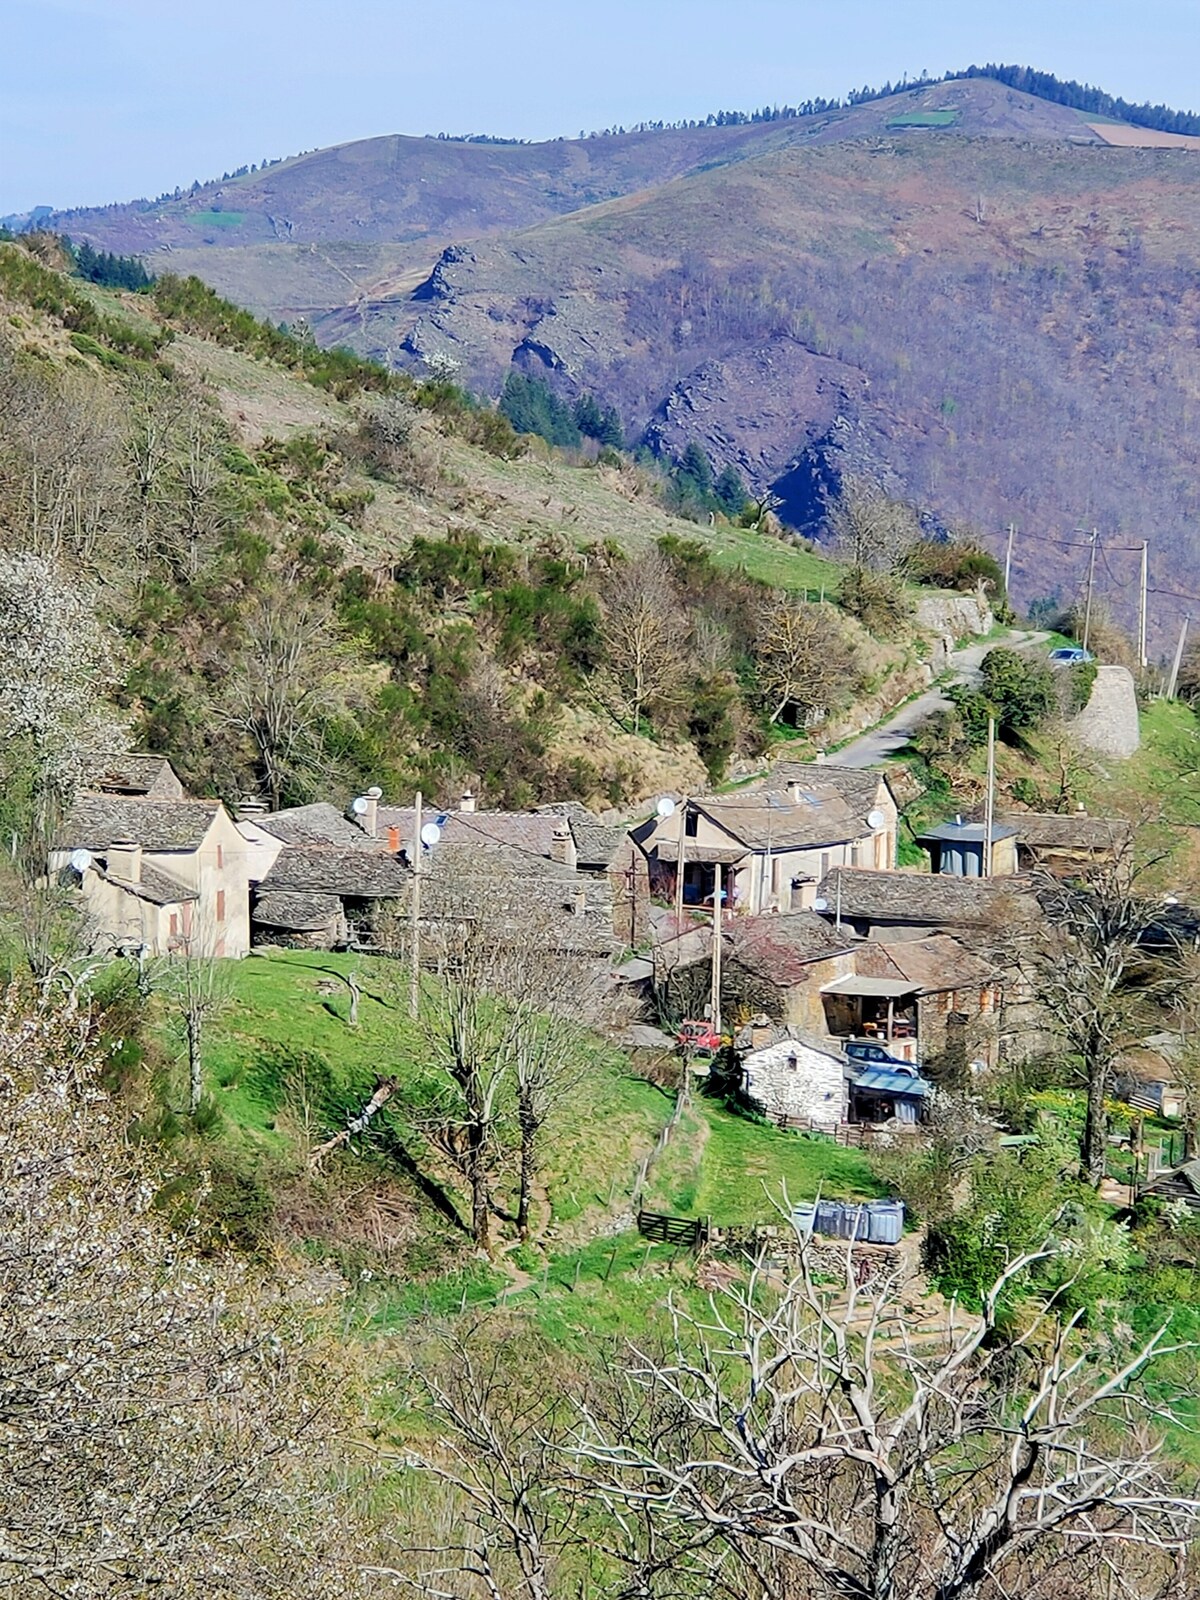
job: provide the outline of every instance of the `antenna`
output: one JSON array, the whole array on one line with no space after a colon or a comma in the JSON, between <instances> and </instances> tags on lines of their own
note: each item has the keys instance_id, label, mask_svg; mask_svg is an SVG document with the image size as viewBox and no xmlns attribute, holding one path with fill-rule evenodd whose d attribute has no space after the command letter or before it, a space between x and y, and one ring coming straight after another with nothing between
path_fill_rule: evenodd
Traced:
<instances>
[{"instance_id":1,"label":"antenna","mask_svg":"<svg viewBox=\"0 0 1200 1600\"><path fill-rule=\"evenodd\" d=\"M366 790L366 798L377 800L382 798L383 790L377 786L372 786Z\"/></svg>"},{"instance_id":2,"label":"antenna","mask_svg":"<svg viewBox=\"0 0 1200 1600\"><path fill-rule=\"evenodd\" d=\"M813 910L820 912L825 912L828 908L828 902L826 898L822 897L816 897L813 902Z\"/></svg>"},{"instance_id":3,"label":"antenna","mask_svg":"<svg viewBox=\"0 0 1200 1600\"><path fill-rule=\"evenodd\" d=\"M357 797L352 803L351 809L355 816L362 816L368 811L368 802L366 798L362 797Z\"/></svg>"},{"instance_id":4,"label":"antenna","mask_svg":"<svg viewBox=\"0 0 1200 1600\"><path fill-rule=\"evenodd\" d=\"M656 808L657 815L664 820L673 815L676 809L676 803L674 799L668 796L664 796L658 800Z\"/></svg>"},{"instance_id":5,"label":"antenna","mask_svg":"<svg viewBox=\"0 0 1200 1600\"><path fill-rule=\"evenodd\" d=\"M874 831L878 831L884 827L887 819L881 809L873 808L869 813L866 819L869 827Z\"/></svg>"}]
</instances>

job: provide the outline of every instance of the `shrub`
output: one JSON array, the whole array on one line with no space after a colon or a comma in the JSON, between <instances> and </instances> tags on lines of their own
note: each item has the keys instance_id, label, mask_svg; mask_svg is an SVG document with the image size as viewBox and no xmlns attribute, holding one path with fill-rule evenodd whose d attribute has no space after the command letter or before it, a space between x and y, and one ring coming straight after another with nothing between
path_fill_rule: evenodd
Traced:
<instances>
[{"instance_id":1,"label":"shrub","mask_svg":"<svg viewBox=\"0 0 1200 1600\"><path fill-rule=\"evenodd\" d=\"M889 573L858 566L848 570L842 578L837 601L845 612L859 620L872 633L882 636L890 629L901 626L909 614L910 607L900 581Z\"/></svg>"}]
</instances>

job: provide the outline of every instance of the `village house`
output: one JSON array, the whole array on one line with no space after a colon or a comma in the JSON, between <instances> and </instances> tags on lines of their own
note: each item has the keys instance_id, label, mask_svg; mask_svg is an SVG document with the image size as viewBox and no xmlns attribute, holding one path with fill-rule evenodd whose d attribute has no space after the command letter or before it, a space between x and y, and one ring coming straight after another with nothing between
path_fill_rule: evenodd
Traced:
<instances>
[{"instance_id":1,"label":"village house","mask_svg":"<svg viewBox=\"0 0 1200 1600\"><path fill-rule=\"evenodd\" d=\"M249 884L244 841L223 806L217 801L152 799L125 795L84 793L76 799L58 831L49 860L50 871L78 883L87 910L92 946L162 956L182 949L209 956L241 957L249 950Z\"/></svg>"},{"instance_id":2,"label":"village house","mask_svg":"<svg viewBox=\"0 0 1200 1600\"><path fill-rule=\"evenodd\" d=\"M1039 868L1059 876L1076 876L1111 864L1127 853L1132 839L1132 825L1124 819L1093 817L1081 809L1071 813L1049 814L1030 812L996 813L997 824L1013 829L1016 861L1012 870L1023 873Z\"/></svg>"},{"instance_id":3,"label":"village house","mask_svg":"<svg viewBox=\"0 0 1200 1600\"><path fill-rule=\"evenodd\" d=\"M666 896L674 895L680 871L685 906L711 906L719 876L729 910L752 915L812 909L818 884L833 866L849 865L882 870L895 864L897 812L886 786L875 774L853 773L853 782L829 780L830 767L814 766L801 769L821 776L790 775L778 789L762 783L728 794L691 798L633 830L633 837L647 858L652 889Z\"/></svg>"},{"instance_id":4,"label":"village house","mask_svg":"<svg viewBox=\"0 0 1200 1600\"><path fill-rule=\"evenodd\" d=\"M184 786L168 759L157 754L142 752L126 752L105 757L86 785L87 791L168 801L180 800L187 797Z\"/></svg>"},{"instance_id":5,"label":"village house","mask_svg":"<svg viewBox=\"0 0 1200 1600\"><path fill-rule=\"evenodd\" d=\"M922 938L934 931L974 930L997 937L1018 919L1037 913L1025 878L974 879L899 871L888 872L835 868L818 885L819 913L838 929L851 930L861 937L888 942Z\"/></svg>"},{"instance_id":6,"label":"village house","mask_svg":"<svg viewBox=\"0 0 1200 1600\"><path fill-rule=\"evenodd\" d=\"M758 1111L777 1122L832 1130L848 1120L850 1073L845 1058L834 1049L824 1049L788 1030L770 1033L759 1029L760 1045L749 1044L741 1058L741 1090Z\"/></svg>"}]
</instances>

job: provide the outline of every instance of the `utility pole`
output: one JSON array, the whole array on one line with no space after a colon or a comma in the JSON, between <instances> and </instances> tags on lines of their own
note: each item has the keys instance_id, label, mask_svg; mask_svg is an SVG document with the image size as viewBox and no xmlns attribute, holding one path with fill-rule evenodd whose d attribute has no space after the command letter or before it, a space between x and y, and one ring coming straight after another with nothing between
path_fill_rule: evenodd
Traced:
<instances>
[{"instance_id":1,"label":"utility pole","mask_svg":"<svg viewBox=\"0 0 1200 1600\"><path fill-rule=\"evenodd\" d=\"M987 781L985 807L984 838L982 861L982 877L992 877L992 839L994 815L995 771L995 739L996 725L994 716L990 716L988 724L987 763Z\"/></svg>"},{"instance_id":2,"label":"utility pole","mask_svg":"<svg viewBox=\"0 0 1200 1600\"><path fill-rule=\"evenodd\" d=\"M1147 650L1148 570L1148 540L1143 540L1141 549L1139 623L1138 632L1138 652L1140 665L1144 668L1148 665Z\"/></svg>"},{"instance_id":3,"label":"utility pole","mask_svg":"<svg viewBox=\"0 0 1200 1600\"><path fill-rule=\"evenodd\" d=\"M1091 535L1091 551L1088 570L1087 589L1082 646L1086 652L1089 641L1095 569L1098 543L1098 530L1093 528Z\"/></svg>"},{"instance_id":4,"label":"utility pole","mask_svg":"<svg viewBox=\"0 0 1200 1600\"><path fill-rule=\"evenodd\" d=\"M717 1035L721 1035L721 980L722 958L722 910L724 867L719 861L716 865L715 880L711 966L712 980L712 996L711 1007L713 1028Z\"/></svg>"},{"instance_id":5,"label":"utility pole","mask_svg":"<svg viewBox=\"0 0 1200 1600\"><path fill-rule=\"evenodd\" d=\"M1010 521L1007 530L1007 541L1004 571L1004 586L1006 598L1009 593L1014 540L1016 531L1014 523Z\"/></svg>"},{"instance_id":6,"label":"utility pole","mask_svg":"<svg viewBox=\"0 0 1200 1600\"><path fill-rule=\"evenodd\" d=\"M411 961L409 1007L411 1017L415 1020L419 1015L420 988L420 894L423 845L422 838L422 793L417 791L415 797L413 835L411 913Z\"/></svg>"},{"instance_id":7,"label":"utility pole","mask_svg":"<svg viewBox=\"0 0 1200 1600\"><path fill-rule=\"evenodd\" d=\"M675 916L677 932L677 938L681 938L683 931L684 880L685 868L686 831L689 801L685 796L679 809L679 821L677 867L675 890Z\"/></svg>"},{"instance_id":8,"label":"utility pole","mask_svg":"<svg viewBox=\"0 0 1200 1600\"><path fill-rule=\"evenodd\" d=\"M1185 616L1182 623L1169 681L1166 692L1166 697L1169 701L1175 698L1179 673L1181 665L1190 621L1190 617Z\"/></svg>"}]
</instances>

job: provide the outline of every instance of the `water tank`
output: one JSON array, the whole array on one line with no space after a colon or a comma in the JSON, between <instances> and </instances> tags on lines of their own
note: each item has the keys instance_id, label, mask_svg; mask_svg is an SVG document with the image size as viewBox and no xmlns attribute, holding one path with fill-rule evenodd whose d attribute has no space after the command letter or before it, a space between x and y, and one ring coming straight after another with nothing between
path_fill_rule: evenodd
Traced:
<instances>
[{"instance_id":1,"label":"water tank","mask_svg":"<svg viewBox=\"0 0 1200 1600\"><path fill-rule=\"evenodd\" d=\"M865 1237L872 1243L893 1245L899 1243L903 1234L904 1209L903 1202L896 1200L871 1202L866 1209L867 1231Z\"/></svg>"}]
</instances>

